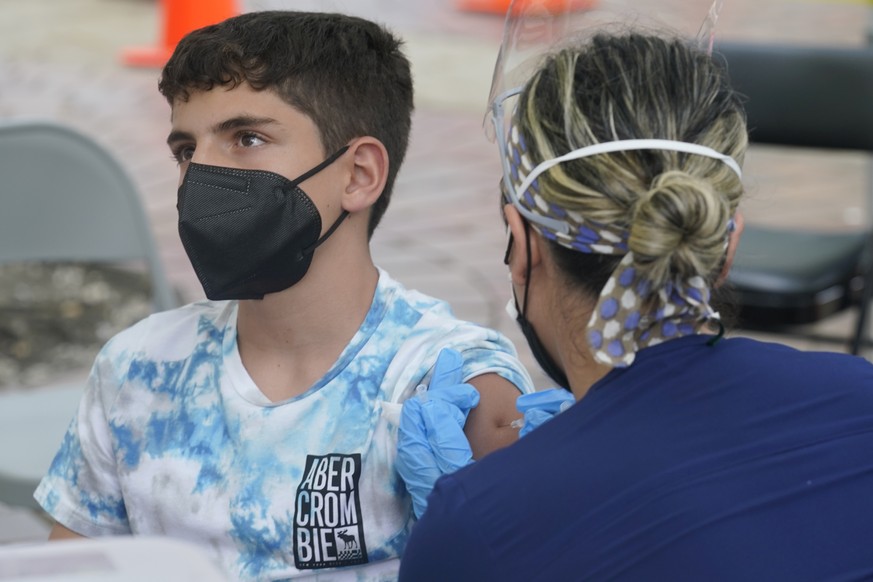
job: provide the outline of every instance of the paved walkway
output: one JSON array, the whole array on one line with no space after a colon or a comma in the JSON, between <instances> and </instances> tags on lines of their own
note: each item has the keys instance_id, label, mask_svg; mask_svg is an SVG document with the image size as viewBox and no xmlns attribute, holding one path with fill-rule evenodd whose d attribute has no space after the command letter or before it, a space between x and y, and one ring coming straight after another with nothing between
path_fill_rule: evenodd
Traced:
<instances>
[{"instance_id":1,"label":"paved walkway","mask_svg":"<svg viewBox=\"0 0 873 582\"><path fill-rule=\"evenodd\" d=\"M501 259L505 242L497 207L495 188L499 175L496 151L483 137L481 121L502 26L501 17L460 12L451 2L431 0L380 0L314 1L251 0L243 3L243 10L286 8L346 11L386 22L407 39L408 52L413 62L417 88L417 109L409 155L398 179L393 203L372 243L376 261L409 286L450 300L458 315L504 331L516 341L526 365L538 370L515 326L502 311L510 293ZM36 116L60 120L90 134L117 155L140 188L170 278L189 300L203 296L176 233L175 193L178 173L163 143L169 126L167 105L156 91L156 71L131 69L118 64L124 47L153 44L159 36L160 20L154 0L3 0L0 21L0 117ZM749 221L804 225L832 229L858 228L862 222L865 167L861 159L844 155L800 155L780 150L754 149L746 171L751 196L745 210ZM856 45L864 42L870 9L855 3L822 3L785 0L728 0L718 29L722 39ZM708 0L647 0L646 5L685 30L695 30ZM0 508L0 542L41 533L45 525L30 521L33 531ZM824 330L843 334L849 320L840 317ZM632 6L632 0L602 0L603 6ZM536 372L541 388L549 382Z\"/></svg>"}]
</instances>

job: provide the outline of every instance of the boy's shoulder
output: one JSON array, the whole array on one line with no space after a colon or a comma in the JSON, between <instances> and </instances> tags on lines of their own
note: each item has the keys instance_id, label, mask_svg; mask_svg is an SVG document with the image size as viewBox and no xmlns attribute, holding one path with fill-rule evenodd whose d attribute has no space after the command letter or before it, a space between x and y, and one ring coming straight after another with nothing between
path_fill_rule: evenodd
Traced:
<instances>
[{"instance_id":1,"label":"boy's shoulder","mask_svg":"<svg viewBox=\"0 0 873 582\"><path fill-rule=\"evenodd\" d=\"M378 267L379 277L377 289L377 297L381 297L386 303L401 301L412 309L422 312L434 310L445 313L449 317L454 317L448 302L434 297L414 289L408 288L403 284L392 277L388 271Z\"/></svg>"},{"instance_id":2,"label":"boy's shoulder","mask_svg":"<svg viewBox=\"0 0 873 582\"><path fill-rule=\"evenodd\" d=\"M380 316L388 319L391 325L408 328L411 334L434 333L439 334L443 333L456 334L465 330L476 335L484 335L492 339L505 339L502 334L479 323L456 316L450 303L417 290L408 288L394 279L384 270L380 268L380 277L373 311L381 312Z\"/></svg>"},{"instance_id":3,"label":"boy's shoulder","mask_svg":"<svg viewBox=\"0 0 873 582\"><path fill-rule=\"evenodd\" d=\"M193 351L197 345L207 342L216 342L220 345L227 327L235 325L236 301L200 301L169 310L155 313L118 333L104 347L104 352L149 354L153 359L176 359L180 353Z\"/></svg>"},{"instance_id":4,"label":"boy's shoulder","mask_svg":"<svg viewBox=\"0 0 873 582\"><path fill-rule=\"evenodd\" d=\"M374 312L382 312L381 332L396 335L407 335L411 337L419 335L434 335L453 334L465 330L472 331L476 334L490 334L494 332L476 323L457 317L449 303L420 291L408 288L394 279L385 271L380 269L380 278Z\"/></svg>"},{"instance_id":5,"label":"boy's shoulder","mask_svg":"<svg viewBox=\"0 0 873 582\"><path fill-rule=\"evenodd\" d=\"M468 378L487 373L496 373L516 385L522 393L532 391L531 379L519 360L515 348L509 339L497 330L455 316L447 302L405 287L381 271L378 295L386 306L386 313L379 325L379 331L368 341L378 353L391 354L391 363L385 375L386 379L397 378L397 385L405 387L403 392L394 394L394 399L399 402L409 395L408 391L429 375L442 348L456 349L464 356L463 377Z\"/></svg>"}]
</instances>

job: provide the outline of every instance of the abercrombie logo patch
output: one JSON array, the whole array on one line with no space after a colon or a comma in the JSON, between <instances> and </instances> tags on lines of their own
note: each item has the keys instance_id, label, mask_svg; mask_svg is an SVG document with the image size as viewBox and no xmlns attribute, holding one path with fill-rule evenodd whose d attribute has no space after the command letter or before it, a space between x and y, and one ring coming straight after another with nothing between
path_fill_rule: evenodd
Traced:
<instances>
[{"instance_id":1,"label":"abercrombie logo patch","mask_svg":"<svg viewBox=\"0 0 873 582\"><path fill-rule=\"evenodd\" d=\"M295 566L299 569L329 568L364 564L368 561L363 529L358 486L361 469L361 454L344 455L334 454L322 456L308 455L303 479L297 490L294 535Z\"/></svg>"}]
</instances>

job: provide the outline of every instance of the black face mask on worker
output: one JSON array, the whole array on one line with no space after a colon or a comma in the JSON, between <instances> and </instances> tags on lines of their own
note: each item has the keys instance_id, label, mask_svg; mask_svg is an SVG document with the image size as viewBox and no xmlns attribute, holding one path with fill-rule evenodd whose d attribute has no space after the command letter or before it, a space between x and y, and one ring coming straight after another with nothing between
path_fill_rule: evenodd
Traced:
<instances>
[{"instance_id":1,"label":"black face mask on worker","mask_svg":"<svg viewBox=\"0 0 873 582\"><path fill-rule=\"evenodd\" d=\"M515 318L536 362L551 379L559 386L570 391L569 381L565 373L549 353L540 340L530 321L526 318L528 293L526 287L521 308L519 304L513 287L511 302L508 306L508 311ZM530 281L531 257L529 224L525 222L526 249L527 255L527 272L526 281ZM504 259L504 263L509 265L509 256L512 243L511 233Z\"/></svg>"},{"instance_id":2,"label":"black face mask on worker","mask_svg":"<svg viewBox=\"0 0 873 582\"><path fill-rule=\"evenodd\" d=\"M332 163L347 150L345 146L314 168L292 181L274 172L228 168L190 163L178 192L179 232L182 243L207 297L212 300L241 299L262 299L264 295L288 289L302 279L310 266L314 250L332 234L349 213L344 210L325 234L320 238L322 223L319 212L310 197L297 186Z\"/></svg>"}]
</instances>

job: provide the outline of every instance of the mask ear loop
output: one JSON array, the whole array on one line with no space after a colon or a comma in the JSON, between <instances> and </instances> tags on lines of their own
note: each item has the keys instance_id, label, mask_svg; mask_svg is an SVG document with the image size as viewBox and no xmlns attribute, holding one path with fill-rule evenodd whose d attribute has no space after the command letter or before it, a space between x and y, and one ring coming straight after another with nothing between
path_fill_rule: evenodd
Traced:
<instances>
[{"instance_id":1,"label":"mask ear loop","mask_svg":"<svg viewBox=\"0 0 873 582\"><path fill-rule=\"evenodd\" d=\"M525 235L526 259L527 257L525 284L524 295L521 313L522 317L526 318L529 289L531 270L532 269L531 264L532 253L530 243L530 228L529 223L525 220L523 220Z\"/></svg>"},{"instance_id":2,"label":"mask ear loop","mask_svg":"<svg viewBox=\"0 0 873 582\"><path fill-rule=\"evenodd\" d=\"M310 177L316 174L334 162L349 149L349 144L341 148L322 162L310 170L306 172L292 182L292 187L296 188L301 183ZM328 239L340 225L349 214L348 210L343 210L337 219L328 230L325 234L309 247L301 251L301 255L308 255L313 253L315 249Z\"/></svg>"},{"instance_id":3,"label":"mask ear loop","mask_svg":"<svg viewBox=\"0 0 873 582\"><path fill-rule=\"evenodd\" d=\"M300 253L303 255L307 255L313 253L315 249L328 239L340 225L345 218L349 215L349 211L343 210L337 219L324 235L309 247L305 249Z\"/></svg>"},{"instance_id":4,"label":"mask ear loop","mask_svg":"<svg viewBox=\"0 0 873 582\"><path fill-rule=\"evenodd\" d=\"M526 253L527 260L525 286L521 309L519 311L520 315L524 318L527 310L528 290L531 271L531 258L532 254L530 246L530 238L529 225L527 221L523 219L524 229L525 229ZM504 256L504 264L509 266L510 255L514 240L512 232L510 232L506 250ZM516 307L518 310L517 299L516 301Z\"/></svg>"},{"instance_id":5,"label":"mask ear loop","mask_svg":"<svg viewBox=\"0 0 873 582\"><path fill-rule=\"evenodd\" d=\"M509 266L510 259L510 255L512 247L514 240L512 232L510 232L509 235L507 245L504 256L503 261L504 265Z\"/></svg>"},{"instance_id":6,"label":"mask ear loop","mask_svg":"<svg viewBox=\"0 0 873 582\"><path fill-rule=\"evenodd\" d=\"M706 342L706 345L711 347L715 345L724 337L725 333L725 328L723 324L720 320L715 320L718 325L719 329L718 333Z\"/></svg>"},{"instance_id":7,"label":"mask ear loop","mask_svg":"<svg viewBox=\"0 0 873 582\"><path fill-rule=\"evenodd\" d=\"M308 171L296 178L291 184L292 187L297 187L298 185L330 165L348 150L350 146L347 145L342 147L322 162Z\"/></svg>"}]
</instances>

